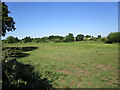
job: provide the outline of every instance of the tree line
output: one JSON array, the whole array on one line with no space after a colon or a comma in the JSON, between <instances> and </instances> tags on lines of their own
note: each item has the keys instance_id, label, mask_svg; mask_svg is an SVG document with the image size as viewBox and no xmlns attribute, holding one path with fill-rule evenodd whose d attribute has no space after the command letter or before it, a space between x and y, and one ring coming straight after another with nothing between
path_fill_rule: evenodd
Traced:
<instances>
[{"instance_id":1,"label":"tree line","mask_svg":"<svg viewBox=\"0 0 120 90\"><path fill-rule=\"evenodd\" d=\"M74 37L73 33L70 33L64 37L62 36L60 36L56 35L58 36L53 35L46 37L36 38L32 38L29 36L26 37L22 39L18 39L17 37L9 36L4 40L2 41L5 43L27 43L34 42L38 43L42 42L40 43L45 42L67 42L82 41L91 41L89 40L94 41L102 41L107 43L120 42L120 32L114 32L110 33L107 37L101 37L103 36L99 35L96 37L89 35L78 34L78 35Z\"/></svg>"}]
</instances>

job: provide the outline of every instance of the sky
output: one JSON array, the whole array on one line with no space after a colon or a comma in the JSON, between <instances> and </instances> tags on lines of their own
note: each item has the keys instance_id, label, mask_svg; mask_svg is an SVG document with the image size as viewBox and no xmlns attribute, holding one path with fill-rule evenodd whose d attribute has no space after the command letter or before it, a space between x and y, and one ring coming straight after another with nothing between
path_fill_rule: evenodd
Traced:
<instances>
[{"instance_id":1,"label":"sky","mask_svg":"<svg viewBox=\"0 0 120 90\"><path fill-rule=\"evenodd\" d=\"M9 16L13 17L16 24L15 23L16 30L12 32L7 32L6 36L4 37L3 38L3 39L9 36L12 36L20 38L20 39L26 37L26 36L30 36L33 38L38 38L46 36L55 35L65 36L69 33L73 33L75 37L78 34L90 35L95 36L99 35L106 36L111 32L117 32L118 30L118 3L116 2L6 2L7 5L10 12Z\"/></svg>"}]
</instances>

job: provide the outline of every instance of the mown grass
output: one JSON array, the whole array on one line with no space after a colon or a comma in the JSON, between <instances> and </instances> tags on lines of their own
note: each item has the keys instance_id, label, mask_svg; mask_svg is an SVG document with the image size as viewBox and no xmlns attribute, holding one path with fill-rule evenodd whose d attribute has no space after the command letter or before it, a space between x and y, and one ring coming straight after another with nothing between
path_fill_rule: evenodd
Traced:
<instances>
[{"instance_id":1,"label":"mown grass","mask_svg":"<svg viewBox=\"0 0 120 90\"><path fill-rule=\"evenodd\" d=\"M117 88L118 86L118 45L116 44L107 44L100 42L74 42L72 43L31 43L11 44L7 44L4 46L15 47L27 47L34 46L39 48L37 49L32 51L24 52L30 54L28 57L20 58L16 59L19 61L26 64L30 64L34 66L35 66L36 69L34 69L42 74L42 77L48 78L51 82L54 88L60 87L65 88L67 87L72 88Z\"/></svg>"}]
</instances>

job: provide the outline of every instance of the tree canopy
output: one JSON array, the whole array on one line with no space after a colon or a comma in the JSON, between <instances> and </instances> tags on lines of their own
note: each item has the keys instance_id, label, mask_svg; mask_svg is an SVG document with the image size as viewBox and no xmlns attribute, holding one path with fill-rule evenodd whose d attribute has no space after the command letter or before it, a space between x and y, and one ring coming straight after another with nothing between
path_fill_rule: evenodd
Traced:
<instances>
[{"instance_id":1,"label":"tree canopy","mask_svg":"<svg viewBox=\"0 0 120 90\"><path fill-rule=\"evenodd\" d=\"M76 36L76 41L82 41L84 36L85 35L79 34Z\"/></svg>"},{"instance_id":2,"label":"tree canopy","mask_svg":"<svg viewBox=\"0 0 120 90\"><path fill-rule=\"evenodd\" d=\"M2 36L6 36L5 35L7 31L10 32L8 31L13 31L17 28L15 28L15 23L12 17L11 17L7 15L11 12L9 10L8 12L8 7L3 1L2 6Z\"/></svg>"},{"instance_id":3,"label":"tree canopy","mask_svg":"<svg viewBox=\"0 0 120 90\"><path fill-rule=\"evenodd\" d=\"M7 43L18 43L19 41L20 40L16 37L10 36L8 36L6 40Z\"/></svg>"},{"instance_id":4,"label":"tree canopy","mask_svg":"<svg viewBox=\"0 0 120 90\"><path fill-rule=\"evenodd\" d=\"M30 37L25 37L23 40L24 43L32 42L32 38L29 36Z\"/></svg>"},{"instance_id":5,"label":"tree canopy","mask_svg":"<svg viewBox=\"0 0 120 90\"><path fill-rule=\"evenodd\" d=\"M108 41L115 42L120 42L120 32L114 32L112 33L111 33L106 37L110 40Z\"/></svg>"},{"instance_id":6,"label":"tree canopy","mask_svg":"<svg viewBox=\"0 0 120 90\"><path fill-rule=\"evenodd\" d=\"M89 38L91 37L91 35L87 35L84 37Z\"/></svg>"},{"instance_id":7,"label":"tree canopy","mask_svg":"<svg viewBox=\"0 0 120 90\"><path fill-rule=\"evenodd\" d=\"M74 41L74 37L72 33L69 33L66 37L66 42L69 42Z\"/></svg>"}]
</instances>

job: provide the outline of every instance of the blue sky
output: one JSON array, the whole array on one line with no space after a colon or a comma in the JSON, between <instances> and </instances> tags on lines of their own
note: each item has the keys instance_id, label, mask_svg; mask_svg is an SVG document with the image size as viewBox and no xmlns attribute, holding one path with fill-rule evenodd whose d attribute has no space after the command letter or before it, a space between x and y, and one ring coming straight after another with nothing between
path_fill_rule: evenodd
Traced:
<instances>
[{"instance_id":1,"label":"blue sky","mask_svg":"<svg viewBox=\"0 0 120 90\"><path fill-rule=\"evenodd\" d=\"M5 38L8 36L14 36L19 38L23 38L26 36L30 36L34 38L36 37L40 37L52 35L60 35L64 36L68 34L69 33L73 33L75 37L78 34L91 35L95 36L99 35L106 36L111 32L117 32L118 30L118 3L116 2L55 2L57 3L53 2L7 2L6 5L7 3L10 12L12 13L8 14L13 17L16 23L16 30L12 32L8 32L4 38Z\"/></svg>"}]
</instances>

